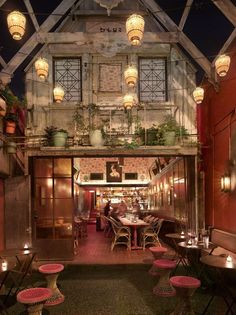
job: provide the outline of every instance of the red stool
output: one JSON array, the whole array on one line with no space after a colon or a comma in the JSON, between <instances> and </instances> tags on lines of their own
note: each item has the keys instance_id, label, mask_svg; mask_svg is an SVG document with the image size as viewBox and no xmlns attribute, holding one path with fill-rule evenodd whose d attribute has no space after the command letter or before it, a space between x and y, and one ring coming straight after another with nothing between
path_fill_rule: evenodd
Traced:
<instances>
[{"instance_id":1,"label":"red stool","mask_svg":"<svg viewBox=\"0 0 236 315\"><path fill-rule=\"evenodd\" d=\"M163 255L167 252L167 248L160 246L156 246L154 247L149 247L149 249L153 255L153 256L155 260L162 258ZM158 270L155 265L156 264L153 264L149 271L149 274L154 276L159 275Z\"/></svg>"},{"instance_id":2,"label":"red stool","mask_svg":"<svg viewBox=\"0 0 236 315\"><path fill-rule=\"evenodd\" d=\"M39 267L39 271L45 275L47 282L47 287L51 289L52 291L52 296L47 301L45 304L47 306L51 306L59 304L63 302L64 302L64 296L60 291L57 286L57 279L59 274L64 268L65 267L61 264L46 264Z\"/></svg>"},{"instance_id":3,"label":"red stool","mask_svg":"<svg viewBox=\"0 0 236 315\"><path fill-rule=\"evenodd\" d=\"M176 266L176 262L168 259L159 259L154 261L154 267L158 269L158 273L160 276L159 280L157 284L153 289L153 293L159 296L167 297L175 295L175 291L171 285L169 281L169 277L170 273Z\"/></svg>"},{"instance_id":4,"label":"red stool","mask_svg":"<svg viewBox=\"0 0 236 315\"><path fill-rule=\"evenodd\" d=\"M192 277L186 276L174 276L170 278L170 282L175 289L176 290L176 294L178 298L178 303L175 309L171 314L172 315L183 315L181 314L188 315L193 315L195 314L192 309L191 304L190 298L194 293L197 288L200 287L201 283L198 279Z\"/></svg>"},{"instance_id":5,"label":"red stool","mask_svg":"<svg viewBox=\"0 0 236 315\"><path fill-rule=\"evenodd\" d=\"M50 298L52 295L52 290L48 288L42 288L38 287L40 288L32 288L21 291L17 294L17 301L25 305L27 309L28 314L35 315L41 315L42 313L43 305L45 304L46 300Z\"/></svg>"}]
</instances>

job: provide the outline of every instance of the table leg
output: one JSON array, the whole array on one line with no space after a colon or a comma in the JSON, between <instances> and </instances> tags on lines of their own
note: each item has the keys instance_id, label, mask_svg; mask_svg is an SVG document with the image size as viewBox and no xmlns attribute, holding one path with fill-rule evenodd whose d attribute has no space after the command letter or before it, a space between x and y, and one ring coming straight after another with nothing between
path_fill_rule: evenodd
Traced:
<instances>
[{"instance_id":1,"label":"table leg","mask_svg":"<svg viewBox=\"0 0 236 315\"><path fill-rule=\"evenodd\" d=\"M137 249L142 249L142 247L140 246L138 246L137 241L137 227L138 226L134 225L132 226L134 230L133 231L133 238L134 236L133 241L133 246L130 248L134 250Z\"/></svg>"}]
</instances>

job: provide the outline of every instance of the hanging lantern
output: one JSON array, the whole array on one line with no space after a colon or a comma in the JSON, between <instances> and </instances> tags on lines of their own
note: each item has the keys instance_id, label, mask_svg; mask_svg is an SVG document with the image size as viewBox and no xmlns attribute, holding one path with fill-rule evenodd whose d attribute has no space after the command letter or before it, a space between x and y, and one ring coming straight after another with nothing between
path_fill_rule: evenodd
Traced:
<instances>
[{"instance_id":1,"label":"hanging lantern","mask_svg":"<svg viewBox=\"0 0 236 315\"><path fill-rule=\"evenodd\" d=\"M44 80L47 78L48 74L49 66L47 60L45 58L41 58L41 57L36 60L35 65L36 72L39 77L40 78Z\"/></svg>"},{"instance_id":2,"label":"hanging lantern","mask_svg":"<svg viewBox=\"0 0 236 315\"><path fill-rule=\"evenodd\" d=\"M138 77L138 72L136 67L134 66L130 66L125 70L124 75L126 84L130 87L134 87L136 85Z\"/></svg>"},{"instance_id":3,"label":"hanging lantern","mask_svg":"<svg viewBox=\"0 0 236 315\"><path fill-rule=\"evenodd\" d=\"M226 75L229 69L230 63L230 57L225 55L221 55L216 59L215 64L215 66L217 74L222 77Z\"/></svg>"},{"instance_id":4,"label":"hanging lantern","mask_svg":"<svg viewBox=\"0 0 236 315\"><path fill-rule=\"evenodd\" d=\"M134 96L132 94L128 93L124 96L123 101L123 106L126 108L124 109L130 110L134 105Z\"/></svg>"},{"instance_id":5,"label":"hanging lantern","mask_svg":"<svg viewBox=\"0 0 236 315\"><path fill-rule=\"evenodd\" d=\"M9 31L12 36L14 40L21 40L25 32L26 19L24 15L21 12L17 11L13 11L7 15L7 22Z\"/></svg>"},{"instance_id":6,"label":"hanging lantern","mask_svg":"<svg viewBox=\"0 0 236 315\"><path fill-rule=\"evenodd\" d=\"M204 89L200 87L196 87L196 88L193 92L193 97L196 103L197 104L203 103L202 102L204 98Z\"/></svg>"},{"instance_id":7,"label":"hanging lantern","mask_svg":"<svg viewBox=\"0 0 236 315\"><path fill-rule=\"evenodd\" d=\"M54 99L57 103L61 103L64 97L64 93L65 95L63 88L60 86L56 86L53 91Z\"/></svg>"},{"instance_id":8,"label":"hanging lantern","mask_svg":"<svg viewBox=\"0 0 236 315\"><path fill-rule=\"evenodd\" d=\"M143 38L144 28L145 22L142 16L135 14L133 14L127 19L126 24L126 32L128 36L128 38L131 43L131 44L136 46L141 44L142 36Z\"/></svg>"}]
</instances>

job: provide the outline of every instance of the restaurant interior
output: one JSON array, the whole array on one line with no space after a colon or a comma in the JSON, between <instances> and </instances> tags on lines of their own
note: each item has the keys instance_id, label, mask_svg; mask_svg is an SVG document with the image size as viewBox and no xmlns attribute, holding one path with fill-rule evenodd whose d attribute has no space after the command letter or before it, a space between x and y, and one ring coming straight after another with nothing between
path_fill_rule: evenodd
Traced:
<instances>
[{"instance_id":1,"label":"restaurant interior","mask_svg":"<svg viewBox=\"0 0 236 315\"><path fill-rule=\"evenodd\" d=\"M0 314L9 315L29 314L90 315L155 315L219 315L236 314L236 98L235 88L236 58L236 0L215 1L187 0L166 1L162 0L60 0L39 2L35 0L0 0L0 17L4 22L0 30L0 303Z\"/></svg>"}]
</instances>

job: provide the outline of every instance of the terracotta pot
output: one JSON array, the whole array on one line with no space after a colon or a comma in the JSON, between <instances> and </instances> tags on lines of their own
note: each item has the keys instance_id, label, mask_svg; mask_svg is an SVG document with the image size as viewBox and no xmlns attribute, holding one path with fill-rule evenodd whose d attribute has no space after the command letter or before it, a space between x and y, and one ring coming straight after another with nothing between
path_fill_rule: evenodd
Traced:
<instances>
[{"instance_id":1,"label":"terracotta pot","mask_svg":"<svg viewBox=\"0 0 236 315\"><path fill-rule=\"evenodd\" d=\"M15 133L16 123L12 121L6 121L6 125L5 132L9 134L13 134Z\"/></svg>"}]
</instances>

